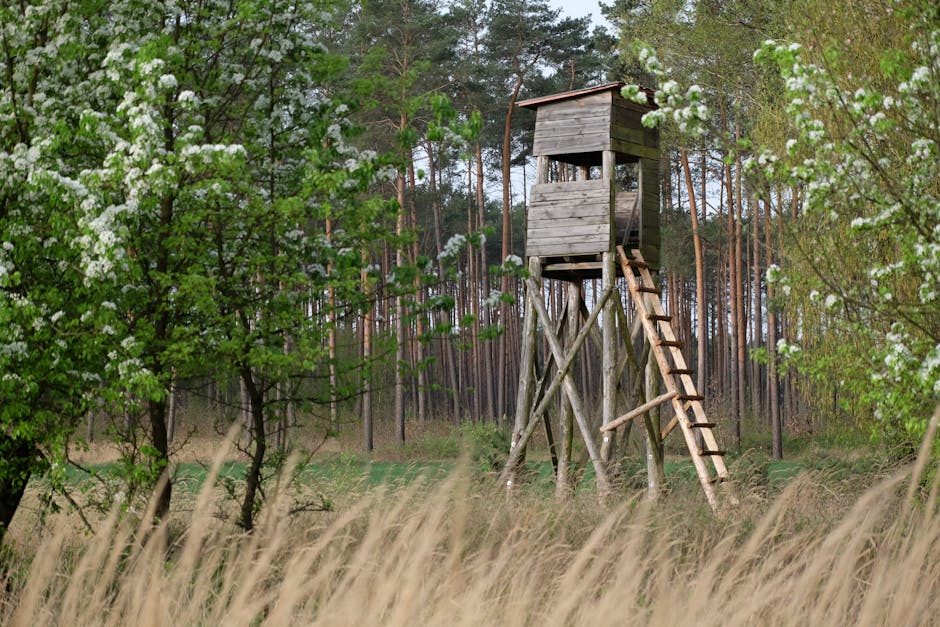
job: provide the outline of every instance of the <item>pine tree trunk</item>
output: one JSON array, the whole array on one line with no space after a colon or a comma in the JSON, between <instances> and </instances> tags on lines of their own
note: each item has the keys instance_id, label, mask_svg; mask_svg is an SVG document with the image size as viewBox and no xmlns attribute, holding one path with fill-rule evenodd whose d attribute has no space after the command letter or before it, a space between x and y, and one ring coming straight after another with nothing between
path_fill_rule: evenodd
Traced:
<instances>
[{"instance_id":1,"label":"pine tree trunk","mask_svg":"<svg viewBox=\"0 0 940 627\"><path fill-rule=\"evenodd\" d=\"M367 300L366 309L362 317L362 360L364 371L364 376L362 382L363 387L361 405L361 413L363 428L363 447L366 452L372 452L374 448L373 419L372 410L372 375L373 331L374 303L368 281L368 277L364 269L361 274L362 288ZM364 260L368 263L368 257Z\"/></svg>"},{"instance_id":2,"label":"pine tree trunk","mask_svg":"<svg viewBox=\"0 0 940 627\"><path fill-rule=\"evenodd\" d=\"M772 431L772 451L774 459L783 459L782 426L779 403L779 384L777 374L776 327L777 323L775 310L772 305L774 296L774 284L767 282L767 300L768 310L767 317L768 391ZM765 200L765 235L766 262L768 267L773 264L773 245L771 233L771 207L770 200Z\"/></svg>"},{"instance_id":3,"label":"pine tree trunk","mask_svg":"<svg viewBox=\"0 0 940 627\"><path fill-rule=\"evenodd\" d=\"M706 368L706 321L704 313L706 306L704 270L704 252L701 240L694 187L686 151L682 150L680 154L681 162L685 177L689 200L695 262L696 288L696 304L697 318L696 323L697 345L697 384L700 395L706 388L705 382ZM703 196L702 201L704 214L705 199ZM701 175L705 176L704 167Z\"/></svg>"},{"instance_id":4,"label":"pine tree trunk","mask_svg":"<svg viewBox=\"0 0 940 627\"><path fill-rule=\"evenodd\" d=\"M429 181L432 198L432 208L439 276L444 277L444 264L441 255L443 249L442 234L442 210L437 188L437 166L432 146L429 141L428 145L429 173ZM460 413L460 391L458 387L457 368L451 337L443 338L444 360L447 365L449 383L452 391L452 403L451 410L454 418L458 418ZM470 304L476 320L475 298L470 297ZM444 311L439 314L442 320L447 315ZM473 274L472 264L470 270L472 284ZM468 257L473 257L472 252L468 252Z\"/></svg>"},{"instance_id":5,"label":"pine tree trunk","mask_svg":"<svg viewBox=\"0 0 940 627\"><path fill-rule=\"evenodd\" d=\"M513 113L523 82L523 76L518 74L508 105L504 127L501 160L502 188L502 234L501 263L504 263L512 252L512 212L510 188L511 178L511 132ZM501 304L500 322L504 328L504 332L500 335L499 344L497 382L497 419L501 420L506 407L505 402L506 394L507 337L509 322L509 306L506 302ZM502 292L510 292L510 276L503 274L501 284Z\"/></svg>"},{"instance_id":6,"label":"pine tree trunk","mask_svg":"<svg viewBox=\"0 0 940 627\"><path fill-rule=\"evenodd\" d=\"M261 473L266 453L266 433L264 417L264 401L262 391L255 382L251 368L247 366L242 366L240 374L249 398L251 420L250 425L254 449L249 452L250 460L249 467L245 477L245 493L243 497L239 519L239 524L245 531L252 531L254 526L254 513L256 509L255 504L261 481Z\"/></svg>"},{"instance_id":7,"label":"pine tree trunk","mask_svg":"<svg viewBox=\"0 0 940 627\"><path fill-rule=\"evenodd\" d=\"M735 439L736 446L740 447L740 422L745 413L746 377L746 326L747 314L745 309L744 288L744 277L745 273L742 246L743 241L742 224L742 213L743 207L741 159L739 154L736 164L735 227L734 237L735 253L735 296L737 303L736 344L738 404L737 413L739 420Z\"/></svg>"},{"instance_id":8,"label":"pine tree trunk","mask_svg":"<svg viewBox=\"0 0 940 627\"><path fill-rule=\"evenodd\" d=\"M738 308L738 302L736 294L737 279L736 272L737 266L736 255L738 248L735 244L735 225L734 196L732 192L732 173L730 165L725 164L725 183L727 187L728 209L727 213L728 273L728 300L730 312L730 332L728 336L728 343L730 351L728 374L730 380L732 428L732 435L736 446L740 446L740 423L741 417L738 400L740 393L736 356L737 332L740 314Z\"/></svg>"},{"instance_id":9,"label":"pine tree trunk","mask_svg":"<svg viewBox=\"0 0 940 627\"><path fill-rule=\"evenodd\" d=\"M398 444L403 444L405 440L404 378L403 367L405 360L405 312L404 299L400 294L395 296L395 327L396 345L394 371L394 411L395 437ZM396 182L398 205L398 213L396 225L396 233L400 238L405 232L405 175L403 171L399 171ZM397 245L395 253L396 258L395 267L399 269L403 268L405 263L403 246ZM401 122L403 129L406 123L403 114Z\"/></svg>"},{"instance_id":10,"label":"pine tree trunk","mask_svg":"<svg viewBox=\"0 0 940 627\"><path fill-rule=\"evenodd\" d=\"M487 374L482 379L486 386L486 411L490 420L496 420L496 395L495 390L493 354L493 342L488 340L481 345L484 360L483 371ZM481 230L485 227L485 199L484 188L485 180L481 144L477 142L475 151L476 181L477 228ZM480 271L483 282L483 291L488 295L491 288L486 250L486 246L480 246ZM488 310L483 324L492 324L492 319Z\"/></svg>"}]
</instances>

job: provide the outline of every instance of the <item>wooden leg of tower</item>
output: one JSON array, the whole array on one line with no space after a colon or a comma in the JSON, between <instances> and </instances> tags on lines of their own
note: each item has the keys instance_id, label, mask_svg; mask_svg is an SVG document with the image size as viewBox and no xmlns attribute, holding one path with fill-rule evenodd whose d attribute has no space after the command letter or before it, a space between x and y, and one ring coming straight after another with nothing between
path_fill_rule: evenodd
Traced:
<instances>
[{"instance_id":1,"label":"wooden leg of tower","mask_svg":"<svg viewBox=\"0 0 940 627\"><path fill-rule=\"evenodd\" d=\"M560 437L560 452L556 478L556 499L567 499L573 490L570 484L570 465L573 440L574 414L571 400L566 393L562 390L562 409L559 423ZM567 300L566 311L571 313L567 317L565 329L565 348L566 352L577 351L576 340L579 330L578 326L580 307L580 285L572 282L567 284Z\"/></svg>"},{"instance_id":2,"label":"wooden leg of tower","mask_svg":"<svg viewBox=\"0 0 940 627\"><path fill-rule=\"evenodd\" d=\"M556 363L566 365L562 369L565 373L561 379L561 384L572 405L575 421L584 441L586 450L594 468L598 490L603 496L610 492L610 485L605 466L602 460L582 402L575 385L573 377L567 368L571 360L566 360L563 348L556 335L550 327L551 319L543 302L537 298L531 299L545 330L544 335ZM589 326L594 323L594 319L589 319L578 335L578 346L587 337ZM539 283L531 277L526 280L529 289L538 289ZM610 292L605 291L601 297L605 300L609 297Z\"/></svg>"},{"instance_id":3,"label":"wooden leg of tower","mask_svg":"<svg viewBox=\"0 0 940 627\"><path fill-rule=\"evenodd\" d=\"M535 365L536 331L536 314L533 297L525 297L525 301L520 362L520 378L514 420L514 426L510 448L511 467L506 467L509 472L506 482L507 490L512 488L516 466L524 462L524 443L522 439L528 425L533 420L532 407L535 385L534 371ZM529 270L537 285L541 286L541 263L539 257L529 257Z\"/></svg>"},{"instance_id":4,"label":"wooden leg of tower","mask_svg":"<svg viewBox=\"0 0 940 627\"><path fill-rule=\"evenodd\" d=\"M603 316L602 333L603 344L602 357L603 383L602 388L602 426L611 422L616 418L617 402L617 385L618 375L616 345L617 341L616 332L616 323L618 302L611 298L606 302ZM604 289L613 289L616 275L614 263L614 254L607 252L603 254L602 277L602 284ZM609 465L613 450L614 432L604 432L602 439L600 454L605 463Z\"/></svg>"},{"instance_id":5,"label":"wooden leg of tower","mask_svg":"<svg viewBox=\"0 0 940 627\"><path fill-rule=\"evenodd\" d=\"M659 412L658 407L644 414L644 419L647 435L645 442L646 450L648 485L648 495L650 499L658 499L664 489L664 467L663 450L658 418ZM646 352L644 365L645 393L646 399L654 399L658 394L658 372L648 352Z\"/></svg>"}]
</instances>

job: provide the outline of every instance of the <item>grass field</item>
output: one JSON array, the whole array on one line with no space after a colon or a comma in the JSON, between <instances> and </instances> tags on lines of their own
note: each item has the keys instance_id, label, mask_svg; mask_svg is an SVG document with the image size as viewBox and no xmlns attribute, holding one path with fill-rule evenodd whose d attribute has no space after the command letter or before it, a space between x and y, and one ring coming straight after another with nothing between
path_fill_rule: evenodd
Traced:
<instances>
[{"instance_id":1,"label":"grass field","mask_svg":"<svg viewBox=\"0 0 940 627\"><path fill-rule=\"evenodd\" d=\"M204 442L199 449L217 451L212 460L186 453L176 468L173 515L152 529L143 500L87 515L95 531L90 534L67 507L56 514L39 496L42 486L38 481L8 535L0 623L16 625L324 624L457 625L506 624L561 625L634 624L931 624L940 614L940 520L937 515L937 474L890 462L870 451L832 449L819 440L793 443L799 454L783 462L771 462L762 451L753 448L728 460L738 503L715 514L707 507L688 460L672 455L667 465L668 491L657 504L644 499L642 464L635 459L624 464L615 496L599 501L587 472L581 477L582 489L564 504L551 497L550 464L536 449L525 486L507 497L463 435L443 427L414 438L407 448L366 456L340 441L286 468L290 481L271 481L257 530L245 535L234 526L232 494L244 465L236 455ZM102 478L117 467L106 452L89 450L84 463ZM99 481L74 470L67 478L78 498L93 493Z\"/></svg>"}]
</instances>

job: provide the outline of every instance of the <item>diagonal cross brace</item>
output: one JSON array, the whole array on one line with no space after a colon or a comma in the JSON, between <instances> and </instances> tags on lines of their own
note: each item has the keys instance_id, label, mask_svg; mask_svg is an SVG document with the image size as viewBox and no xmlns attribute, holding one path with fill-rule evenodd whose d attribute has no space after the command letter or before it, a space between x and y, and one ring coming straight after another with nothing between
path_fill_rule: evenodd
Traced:
<instances>
[{"instance_id":1,"label":"diagonal cross brace","mask_svg":"<svg viewBox=\"0 0 940 627\"><path fill-rule=\"evenodd\" d=\"M536 295L541 293L531 276L527 281L527 297L534 306L539 318L543 324L544 334L550 345L553 359L558 365L558 369L548 389L542 394L539 404L530 414L530 418L524 431L513 444L511 452L501 477L501 484L506 482L539 421L538 417L544 413L558 389L564 385L572 405L582 435L591 432L586 427L583 407L571 381L570 369L582 344L588 336L604 306L614 290L606 289L601 293L595 306L573 342L566 357L561 359L561 345L544 304ZM585 443L595 468L599 490L606 491L610 488L605 473L599 472L597 451L594 442L585 436ZM575 399L570 395L575 391Z\"/></svg>"},{"instance_id":2,"label":"diagonal cross brace","mask_svg":"<svg viewBox=\"0 0 940 627\"><path fill-rule=\"evenodd\" d=\"M594 469L598 488L601 493L609 493L610 487L603 461L600 456L591 431L586 419L584 408L570 372L565 371L563 375L562 384L573 410L576 420ZM573 360L574 350L569 355L570 359L565 359L561 343L551 328L551 320L544 303L537 295L540 291L539 287L531 277L527 279L528 295L537 313L543 324L543 332L552 353L557 364L563 364ZM599 301L592 315L595 320L606 300L610 295L610 291L605 290L603 297L603 302ZM577 337L582 343L593 321L589 320Z\"/></svg>"}]
</instances>

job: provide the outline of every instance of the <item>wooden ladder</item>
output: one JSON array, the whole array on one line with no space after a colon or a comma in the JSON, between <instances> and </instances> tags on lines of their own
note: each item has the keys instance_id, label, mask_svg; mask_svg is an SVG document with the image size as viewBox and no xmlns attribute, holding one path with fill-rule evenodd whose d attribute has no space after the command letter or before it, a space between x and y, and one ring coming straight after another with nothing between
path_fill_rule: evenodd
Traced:
<instances>
[{"instance_id":1,"label":"wooden ladder","mask_svg":"<svg viewBox=\"0 0 940 627\"><path fill-rule=\"evenodd\" d=\"M712 508L718 507L714 484L727 480L728 472L723 457L725 452L719 449L713 430L717 425L708 421L701 402L703 398L697 390L681 350L682 344L677 339L671 324L671 317L665 313L660 297L660 290L655 285L650 271L639 250L632 250L633 259L627 257L622 246L617 245L617 251L620 265L651 348L664 380L666 392L631 413L663 403L670 402L675 413L660 435L662 441L677 425L681 429L690 452L693 463L708 501ZM611 428L622 423L621 418L633 417L628 414L604 427ZM699 448L695 433L699 433L705 448Z\"/></svg>"}]
</instances>

